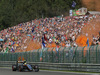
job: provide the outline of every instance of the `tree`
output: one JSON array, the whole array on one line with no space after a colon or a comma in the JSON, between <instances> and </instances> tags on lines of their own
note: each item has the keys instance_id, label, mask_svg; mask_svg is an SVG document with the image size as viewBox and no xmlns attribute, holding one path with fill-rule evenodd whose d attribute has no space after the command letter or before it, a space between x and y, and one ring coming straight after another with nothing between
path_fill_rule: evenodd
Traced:
<instances>
[{"instance_id":1,"label":"tree","mask_svg":"<svg viewBox=\"0 0 100 75\"><path fill-rule=\"evenodd\" d=\"M71 7L72 3L73 0L4 0L0 0L0 30L6 28L10 26L13 26L18 24L22 22L26 22L32 20L36 18L40 18L43 17L41 18L50 17L56 16L69 12L69 9L73 8ZM79 0L74 0L77 4L76 7L77 8L81 7L81 1Z\"/></svg>"}]
</instances>

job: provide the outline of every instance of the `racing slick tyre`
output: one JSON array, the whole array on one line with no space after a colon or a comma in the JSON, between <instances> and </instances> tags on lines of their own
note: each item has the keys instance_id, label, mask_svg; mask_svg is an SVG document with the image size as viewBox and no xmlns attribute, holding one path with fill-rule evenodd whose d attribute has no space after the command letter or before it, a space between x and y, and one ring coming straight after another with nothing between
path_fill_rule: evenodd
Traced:
<instances>
[{"instance_id":1,"label":"racing slick tyre","mask_svg":"<svg viewBox=\"0 0 100 75\"><path fill-rule=\"evenodd\" d=\"M23 66L21 64L19 67L19 71L22 72L23 70Z\"/></svg>"},{"instance_id":2,"label":"racing slick tyre","mask_svg":"<svg viewBox=\"0 0 100 75\"><path fill-rule=\"evenodd\" d=\"M17 68L16 65L12 65L12 71L16 71Z\"/></svg>"},{"instance_id":3,"label":"racing slick tyre","mask_svg":"<svg viewBox=\"0 0 100 75\"><path fill-rule=\"evenodd\" d=\"M34 71L37 72L39 71L39 69L38 65L35 65L34 67Z\"/></svg>"},{"instance_id":4,"label":"racing slick tyre","mask_svg":"<svg viewBox=\"0 0 100 75\"><path fill-rule=\"evenodd\" d=\"M38 69L34 69L35 72L38 72L40 70Z\"/></svg>"}]
</instances>

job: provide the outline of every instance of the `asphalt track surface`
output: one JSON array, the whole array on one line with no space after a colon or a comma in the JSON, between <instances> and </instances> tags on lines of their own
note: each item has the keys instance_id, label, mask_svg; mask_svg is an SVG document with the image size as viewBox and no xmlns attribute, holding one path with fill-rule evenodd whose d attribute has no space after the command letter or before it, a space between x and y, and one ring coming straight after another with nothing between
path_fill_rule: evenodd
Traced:
<instances>
[{"instance_id":1,"label":"asphalt track surface","mask_svg":"<svg viewBox=\"0 0 100 75\"><path fill-rule=\"evenodd\" d=\"M10 69L4 68L0 68L0 75L100 75L100 74L96 73L83 73L73 72L69 72L55 71L51 71L45 70L41 70L38 72L33 72L35 71L31 72L20 72L16 71L14 72Z\"/></svg>"}]
</instances>

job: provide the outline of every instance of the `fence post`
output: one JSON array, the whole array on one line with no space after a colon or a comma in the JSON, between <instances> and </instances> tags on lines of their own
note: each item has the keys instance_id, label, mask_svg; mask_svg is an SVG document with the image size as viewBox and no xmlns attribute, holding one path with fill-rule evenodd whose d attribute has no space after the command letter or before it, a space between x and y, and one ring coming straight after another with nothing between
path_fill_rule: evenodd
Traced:
<instances>
[{"instance_id":1,"label":"fence post","mask_svg":"<svg viewBox=\"0 0 100 75\"><path fill-rule=\"evenodd\" d=\"M1 52L0 54L0 62L1 60Z\"/></svg>"},{"instance_id":2,"label":"fence post","mask_svg":"<svg viewBox=\"0 0 100 75\"><path fill-rule=\"evenodd\" d=\"M2 61L5 61L5 53L3 53L3 56L4 60Z\"/></svg>"},{"instance_id":3,"label":"fence post","mask_svg":"<svg viewBox=\"0 0 100 75\"><path fill-rule=\"evenodd\" d=\"M64 46L63 53L63 64L64 62L64 50L67 48L65 47Z\"/></svg>"},{"instance_id":4,"label":"fence post","mask_svg":"<svg viewBox=\"0 0 100 75\"><path fill-rule=\"evenodd\" d=\"M83 62L84 59L84 48L86 47L85 45L82 49L82 64L84 61Z\"/></svg>"},{"instance_id":5,"label":"fence post","mask_svg":"<svg viewBox=\"0 0 100 75\"><path fill-rule=\"evenodd\" d=\"M75 64L76 62L76 55L77 51L76 53L78 47L78 45L75 49Z\"/></svg>"},{"instance_id":6,"label":"fence post","mask_svg":"<svg viewBox=\"0 0 100 75\"><path fill-rule=\"evenodd\" d=\"M67 63L69 63L69 52L72 47L70 45L68 53L68 59Z\"/></svg>"},{"instance_id":7,"label":"fence post","mask_svg":"<svg viewBox=\"0 0 100 75\"><path fill-rule=\"evenodd\" d=\"M29 52L29 63L31 60L30 61L31 58L31 52Z\"/></svg>"},{"instance_id":8,"label":"fence post","mask_svg":"<svg viewBox=\"0 0 100 75\"><path fill-rule=\"evenodd\" d=\"M54 62L53 59L54 61L53 54L53 49L55 48L52 48L52 63Z\"/></svg>"},{"instance_id":9,"label":"fence post","mask_svg":"<svg viewBox=\"0 0 100 75\"><path fill-rule=\"evenodd\" d=\"M4 61L3 54L2 52L2 54L1 57L2 55L1 61Z\"/></svg>"},{"instance_id":10,"label":"fence post","mask_svg":"<svg viewBox=\"0 0 100 75\"><path fill-rule=\"evenodd\" d=\"M5 61L5 53L3 53L3 61Z\"/></svg>"},{"instance_id":11,"label":"fence post","mask_svg":"<svg viewBox=\"0 0 100 75\"><path fill-rule=\"evenodd\" d=\"M13 59L12 53L11 52L11 57L10 61L14 60Z\"/></svg>"},{"instance_id":12,"label":"fence post","mask_svg":"<svg viewBox=\"0 0 100 75\"><path fill-rule=\"evenodd\" d=\"M24 58L26 61L26 52L24 52ZM18 55L18 54L17 53L17 55Z\"/></svg>"},{"instance_id":13,"label":"fence post","mask_svg":"<svg viewBox=\"0 0 100 75\"><path fill-rule=\"evenodd\" d=\"M39 62L39 48L37 51L37 62Z\"/></svg>"},{"instance_id":14,"label":"fence post","mask_svg":"<svg viewBox=\"0 0 100 75\"><path fill-rule=\"evenodd\" d=\"M16 53L14 54L15 58L14 58L16 62Z\"/></svg>"},{"instance_id":15,"label":"fence post","mask_svg":"<svg viewBox=\"0 0 100 75\"><path fill-rule=\"evenodd\" d=\"M25 52L26 59L25 60L29 57L27 57L27 52ZM28 60L27 59L27 61L28 61Z\"/></svg>"},{"instance_id":16,"label":"fence post","mask_svg":"<svg viewBox=\"0 0 100 75\"><path fill-rule=\"evenodd\" d=\"M61 53L59 51L61 47L58 49L58 64L60 61L59 53Z\"/></svg>"},{"instance_id":17,"label":"fence post","mask_svg":"<svg viewBox=\"0 0 100 75\"><path fill-rule=\"evenodd\" d=\"M89 64L90 62L90 48L93 46L90 46L89 51Z\"/></svg>"},{"instance_id":18,"label":"fence post","mask_svg":"<svg viewBox=\"0 0 100 75\"><path fill-rule=\"evenodd\" d=\"M96 47L96 64L98 62L97 59L97 52L98 44Z\"/></svg>"},{"instance_id":19,"label":"fence post","mask_svg":"<svg viewBox=\"0 0 100 75\"><path fill-rule=\"evenodd\" d=\"M34 58L34 53L33 55L34 52L32 50L32 63L34 60L33 61ZM25 53L24 52L24 54L25 54Z\"/></svg>"},{"instance_id":20,"label":"fence post","mask_svg":"<svg viewBox=\"0 0 100 75\"><path fill-rule=\"evenodd\" d=\"M43 51L44 47L42 50L42 63L43 61Z\"/></svg>"},{"instance_id":21,"label":"fence post","mask_svg":"<svg viewBox=\"0 0 100 75\"><path fill-rule=\"evenodd\" d=\"M47 55L48 51L48 47L47 50L45 52L45 62L48 62L48 53Z\"/></svg>"}]
</instances>

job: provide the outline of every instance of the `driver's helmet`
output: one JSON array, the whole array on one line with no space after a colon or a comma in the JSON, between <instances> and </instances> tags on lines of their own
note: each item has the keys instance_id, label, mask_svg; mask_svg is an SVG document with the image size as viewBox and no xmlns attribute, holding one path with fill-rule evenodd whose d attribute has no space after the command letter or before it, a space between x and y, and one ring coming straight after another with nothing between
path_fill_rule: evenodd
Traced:
<instances>
[{"instance_id":1,"label":"driver's helmet","mask_svg":"<svg viewBox=\"0 0 100 75\"><path fill-rule=\"evenodd\" d=\"M23 64L26 64L26 60L24 60Z\"/></svg>"}]
</instances>

